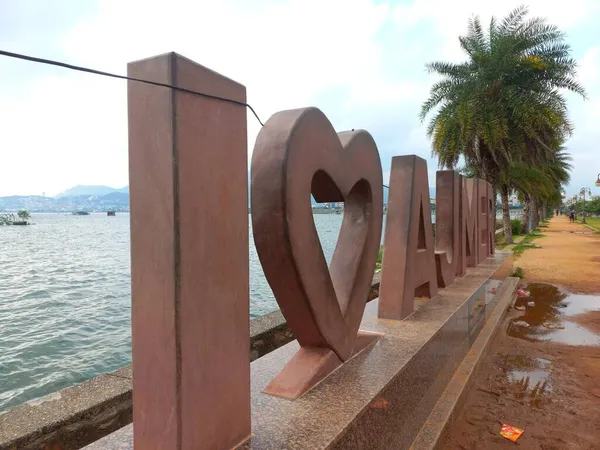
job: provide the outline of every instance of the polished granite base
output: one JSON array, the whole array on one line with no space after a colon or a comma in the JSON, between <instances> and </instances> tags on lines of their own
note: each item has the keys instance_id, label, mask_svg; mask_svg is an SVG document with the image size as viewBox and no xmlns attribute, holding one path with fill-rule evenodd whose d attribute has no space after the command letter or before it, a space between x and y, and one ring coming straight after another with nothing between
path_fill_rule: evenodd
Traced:
<instances>
[{"instance_id":1,"label":"polished granite base","mask_svg":"<svg viewBox=\"0 0 600 450\"><path fill-rule=\"evenodd\" d=\"M498 301L506 296L504 279L509 273L507 254L498 253L493 257L489 258L429 301L418 301L415 313L403 321L377 320L377 300L367 305L361 326L362 330L384 334L375 344L345 364L314 388L297 400L289 400L265 394L264 389L298 349L298 343L294 341L253 362L251 366L252 412L252 438L239 448L246 449L281 449L285 448L314 449L328 448L347 449L408 448L417 435ZM132 449L132 426L130 425L85 448L90 449Z\"/></svg>"}]
</instances>

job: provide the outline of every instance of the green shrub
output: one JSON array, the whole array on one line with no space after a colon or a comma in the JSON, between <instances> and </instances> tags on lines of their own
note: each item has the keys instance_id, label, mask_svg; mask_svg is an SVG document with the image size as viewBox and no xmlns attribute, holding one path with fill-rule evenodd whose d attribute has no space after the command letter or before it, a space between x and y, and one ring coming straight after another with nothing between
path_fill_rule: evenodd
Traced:
<instances>
[{"instance_id":1,"label":"green shrub","mask_svg":"<svg viewBox=\"0 0 600 450\"><path fill-rule=\"evenodd\" d=\"M513 272L512 276L515 277L522 279L523 279L525 275L524 270L520 267L516 267Z\"/></svg>"},{"instance_id":2,"label":"green shrub","mask_svg":"<svg viewBox=\"0 0 600 450\"><path fill-rule=\"evenodd\" d=\"M522 230L522 225L520 220L518 219L512 219L511 222L511 227L513 236L520 235Z\"/></svg>"}]
</instances>

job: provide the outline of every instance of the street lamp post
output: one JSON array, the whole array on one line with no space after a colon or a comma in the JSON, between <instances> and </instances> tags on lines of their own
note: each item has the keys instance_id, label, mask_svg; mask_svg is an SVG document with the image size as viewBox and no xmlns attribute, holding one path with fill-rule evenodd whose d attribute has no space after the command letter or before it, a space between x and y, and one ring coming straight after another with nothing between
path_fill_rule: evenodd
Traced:
<instances>
[{"instance_id":1,"label":"street lamp post","mask_svg":"<svg viewBox=\"0 0 600 450\"><path fill-rule=\"evenodd\" d=\"M583 187L580 191L580 195L582 195L583 199L583 206L582 223L586 223L585 203L585 196L587 192L590 196L591 198L591 189L587 187Z\"/></svg>"},{"instance_id":2,"label":"street lamp post","mask_svg":"<svg viewBox=\"0 0 600 450\"><path fill-rule=\"evenodd\" d=\"M597 187L600 187L600 172L597 177L597 179L595 183L596 188Z\"/></svg>"}]
</instances>

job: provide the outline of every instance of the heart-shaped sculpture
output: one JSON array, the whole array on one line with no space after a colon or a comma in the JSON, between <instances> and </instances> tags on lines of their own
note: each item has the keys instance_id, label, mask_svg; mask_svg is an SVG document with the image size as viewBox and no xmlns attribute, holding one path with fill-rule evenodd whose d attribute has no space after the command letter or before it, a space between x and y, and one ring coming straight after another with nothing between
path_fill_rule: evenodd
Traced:
<instances>
[{"instance_id":1,"label":"heart-shaped sculpture","mask_svg":"<svg viewBox=\"0 0 600 450\"><path fill-rule=\"evenodd\" d=\"M283 314L302 348L329 349L343 362L349 359L355 351L355 341L371 285L380 243L383 210L382 173L378 150L370 134L361 130L337 134L324 114L315 107L280 112L271 117L258 135L252 159L251 205L254 240L264 272ZM337 245L328 270L314 222L310 200L311 192L318 202L344 202L344 216Z\"/></svg>"}]
</instances>

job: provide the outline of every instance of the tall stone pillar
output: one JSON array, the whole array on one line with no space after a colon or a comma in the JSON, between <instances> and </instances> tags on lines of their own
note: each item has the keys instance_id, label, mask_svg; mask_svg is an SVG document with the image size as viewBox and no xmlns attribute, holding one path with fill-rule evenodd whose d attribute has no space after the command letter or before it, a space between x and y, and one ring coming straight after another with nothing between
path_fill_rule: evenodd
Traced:
<instances>
[{"instance_id":1,"label":"tall stone pillar","mask_svg":"<svg viewBox=\"0 0 600 450\"><path fill-rule=\"evenodd\" d=\"M248 189L246 111L245 106L130 80L128 85L131 218L133 381L134 445L140 449L230 449L250 436ZM179 55L171 53L128 64L128 76L172 85L242 102L246 101L245 87Z\"/></svg>"}]
</instances>

